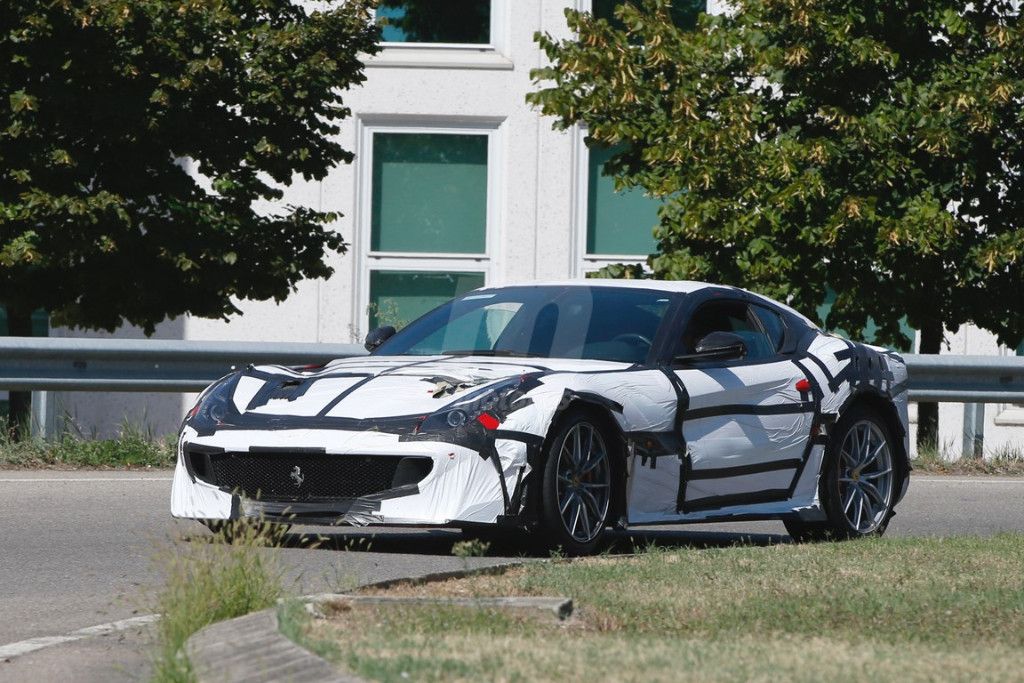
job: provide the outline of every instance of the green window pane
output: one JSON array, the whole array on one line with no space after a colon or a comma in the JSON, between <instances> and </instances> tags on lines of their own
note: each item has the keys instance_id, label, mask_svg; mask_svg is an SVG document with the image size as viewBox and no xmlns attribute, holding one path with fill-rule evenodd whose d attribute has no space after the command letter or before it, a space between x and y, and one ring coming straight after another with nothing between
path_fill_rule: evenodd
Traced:
<instances>
[{"instance_id":1,"label":"green window pane","mask_svg":"<svg viewBox=\"0 0 1024 683\"><path fill-rule=\"evenodd\" d=\"M653 229L658 223L657 208L661 202L646 195L639 189L633 189L623 192L615 192L613 176L603 175L603 166L615 153L616 149L593 146L588 150L587 254L626 255L647 255L656 251L656 242L653 236Z\"/></svg>"},{"instance_id":2,"label":"green window pane","mask_svg":"<svg viewBox=\"0 0 1024 683\"><path fill-rule=\"evenodd\" d=\"M691 29L695 27L697 18L699 14L706 11L707 0L676 0L671 3L670 13L676 26L685 29ZM592 10L595 17L606 19L614 27L622 31L625 27L614 15L614 10L620 4L622 0L593 0Z\"/></svg>"},{"instance_id":3,"label":"green window pane","mask_svg":"<svg viewBox=\"0 0 1024 683\"><path fill-rule=\"evenodd\" d=\"M913 351L913 342L916 336L916 330L908 324L906 315L900 321L900 328L902 333L911 340L909 344L904 343L893 350L906 353ZM825 321L836 299L836 292L828 286L825 301L816 310L820 320ZM869 317L864 329L863 338L856 341L861 341L871 344L875 344L875 335L878 327L874 320ZM848 337L848 333L840 328L836 328L828 331Z\"/></svg>"},{"instance_id":4,"label":"green window pane","mask_svg":"<svg viewBox=\"0 0 1024 683\"><path fill-rule=\"evenodd\" d=\"M476 272L371 271L369 316L371 329L383 325L390 325L400 328L453 297L483 286L485 274Z\"/></svg>"},{"instance_id":5,"label":"green window pane","mask_svg":"<svg viewBox=\"0 0 1024 683\"><path fill-rule=\"evenodd\" d=\"M486 135L395 133L376 133L373 138L372 198L371 205L371 249L375 251L467 253L484 253L486 245L488 139Z\"/></svg>"},{"instance_id":6,"label":"green window pane","mask_svg":"<svg viewBox=\"0 0 1024 683\"><path fill-rule=\"evenodd\" d=\"M42 309L35 310L31 317L31 335L38 337L45 337L49 336L49 317L46 311ZM0 336L6 336L10 335L7 316L5 307L0 304Z\"/></svg>"},{"instance_id":7,"label":"green window pane","mask_svg":"<svg viewBox=\"0 0 1024 683\"><path fill-rule=\"evenodd\" d=\"M380 0L376 15L382 30L382 40L388 42L490 44L490 27L491 5L490 0Z\"/></svg>"}]
</instances>

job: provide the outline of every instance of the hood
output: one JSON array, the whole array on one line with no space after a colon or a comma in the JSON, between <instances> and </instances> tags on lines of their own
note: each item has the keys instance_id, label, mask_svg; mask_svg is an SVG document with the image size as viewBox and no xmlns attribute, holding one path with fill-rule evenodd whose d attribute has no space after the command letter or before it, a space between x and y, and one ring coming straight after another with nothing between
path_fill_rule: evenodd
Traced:
<instances>
[{"instance_id":1,"label":"hood","mask_svg":"<svg viewBox=\"0 0 1024 683\"><path fill-rule=\"evenodd\" d=\"M468 394L523 374L575 372L625 369L629 364L603 361L564 359L534 359L475 357L364 357L336 360L320 368L304 370L274 366L258 366L242 372L232 397L236 408L241 414L276 416L337 417L360 419L430 414L464 398Z\"/></svg>"}]
</instances>

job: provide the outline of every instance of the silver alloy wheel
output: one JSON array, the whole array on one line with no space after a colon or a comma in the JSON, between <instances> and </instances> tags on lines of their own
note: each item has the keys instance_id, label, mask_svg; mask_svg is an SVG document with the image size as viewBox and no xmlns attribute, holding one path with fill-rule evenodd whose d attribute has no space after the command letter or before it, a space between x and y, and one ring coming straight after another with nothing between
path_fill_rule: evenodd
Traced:
<instances>
[{"instance_id":1,"label":"silver alloy wheel","mask_svg":"<svg viewBox=\"0 0 1024 683\"><path fill-rule=\"evenodd\" d=\"M559 448L556 490L560 514L565 528L574 540L585 543L591 541L600 534L605 525L610 498L611 472L606 445L599 431L590 423L578 422L568 430Z\"/></svg>"},{"instance_id":2,"label":"silver alloy wheel","mask_svg":"<svg viewBox=\"0 0 1024 683\"><path fill-rule=\"evenodd\" d=\"M863 420L854 424L847 433L840 451L839 484L840 501L843 512L851 527L861 534L868 534L879 528L885 520L889 510L893 492L894 475L892 456L884 434L876 424L869 420Z\"/></svg>"}]
</instances>

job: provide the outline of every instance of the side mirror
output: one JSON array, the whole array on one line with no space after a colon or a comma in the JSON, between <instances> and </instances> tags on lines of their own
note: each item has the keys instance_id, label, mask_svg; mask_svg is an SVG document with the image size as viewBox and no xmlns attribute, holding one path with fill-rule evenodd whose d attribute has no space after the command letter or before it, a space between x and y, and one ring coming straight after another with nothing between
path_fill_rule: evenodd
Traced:
<instances>
[{"instance_id":1,"label":"side mirror","mask_svg":"<svg viewBox=\"0 0 1024 683\"><path fill-rule=\"evenodd\" d=\"M674 357L675 362L687 363L696 361L729 360L741 359L747 355L747 347L743 338L732 332L716 331L710 333L701 339L696 345L693 353Z\"/></svg>"},{"instance_id":2,"label":"side mirror","mask_svg":"<svg viewBox=\"0 0 1024 683\"><path fill-rule=\"evenodd\" d=\"M377 348L396 333L396 329L392 326L382 326L371 330L367 335L364 342L364 347L371 352Z\"/></svg>"}]
</instances>

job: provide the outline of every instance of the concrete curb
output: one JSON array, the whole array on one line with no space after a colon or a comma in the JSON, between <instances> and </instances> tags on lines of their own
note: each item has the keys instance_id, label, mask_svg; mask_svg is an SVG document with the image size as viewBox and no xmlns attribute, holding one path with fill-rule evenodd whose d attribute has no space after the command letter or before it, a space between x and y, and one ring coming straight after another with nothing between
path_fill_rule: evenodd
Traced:
<instances>
[{"instance_id":1,"label":"concrete curb","mask_svg":"<svg viewBox=\"0 0 1024 683\"><path fill-rule=\"evenodd\" d=\"M198 683L268 683L278 681L301 683L364 683L363 679L339 672L335 666L291 641L280 632L276 606L271 608L208 626L193 634L186 642L184 649L192 665ZM362 584L356 588L385 588L401 583L421 584L482 574L498 574L520 565L523 561L512 561L478 568L448 571ZM571 613L572 602L557 598L558 603L529 604L522 607L550 610L559 616ZM317 594L299 598L305 602L317 603L328 600L345 600L354 597L346 594Z\"/></svg>"},{"instance_id":2,"label":"concrete curb","mask_svg":"<svg viewBox=\"0 0 1024 683\"><path fill-rule=\"evenodd\" d=\"M265 610L208 626L191 636L186 643L185 650L199 683L226 683L287 681L297 683L362 683L360 678L342 676L331 664L297 645L280 633L276 606Z\"/></svg>"}]
</instances>

